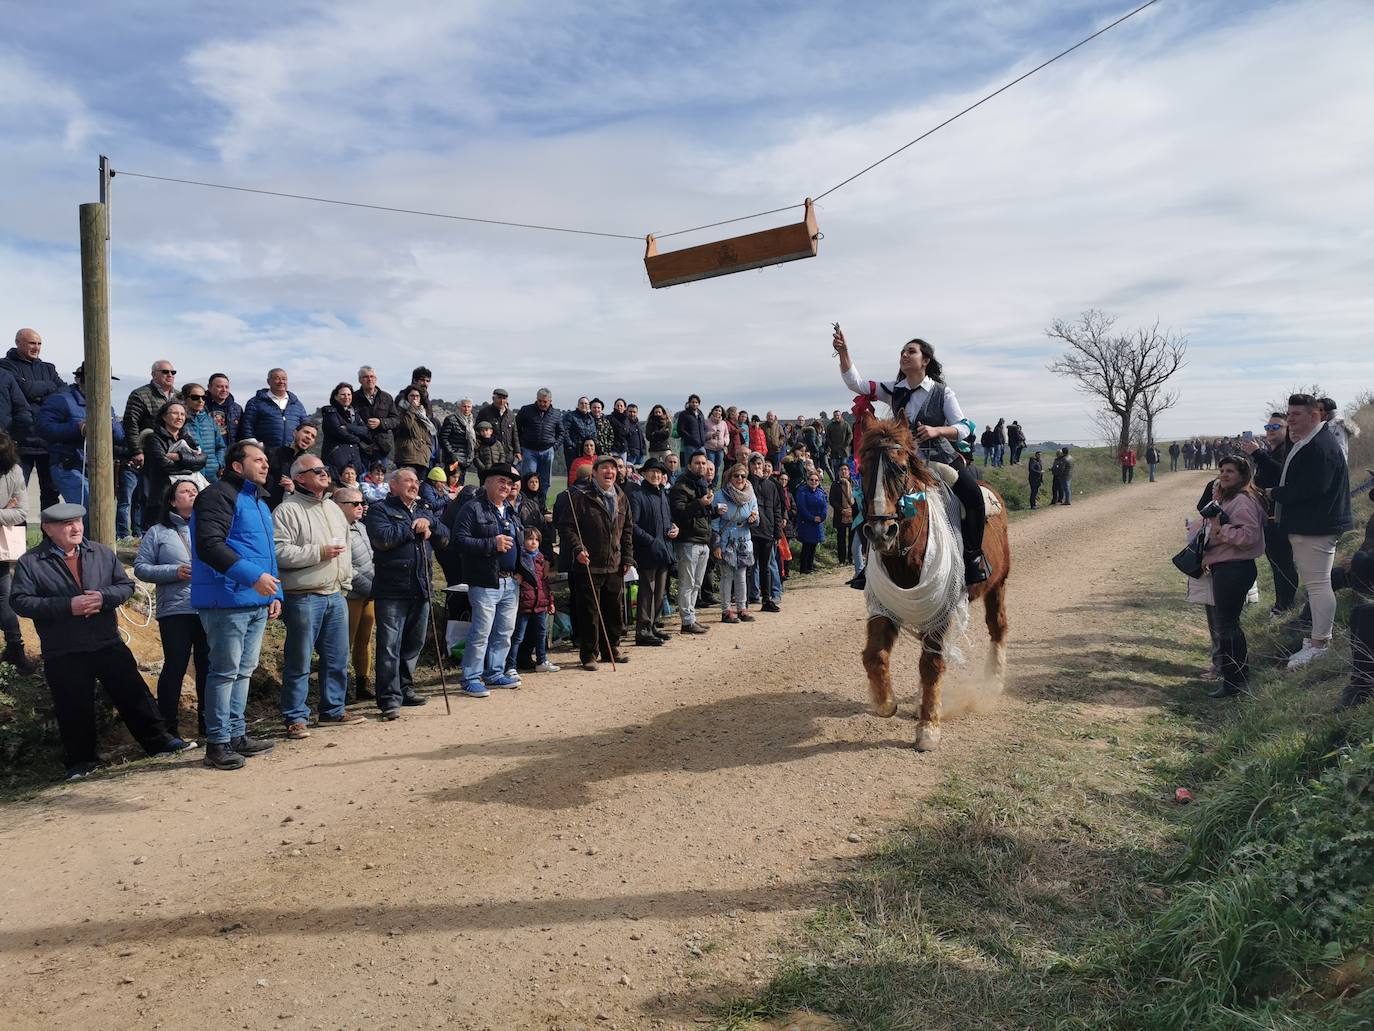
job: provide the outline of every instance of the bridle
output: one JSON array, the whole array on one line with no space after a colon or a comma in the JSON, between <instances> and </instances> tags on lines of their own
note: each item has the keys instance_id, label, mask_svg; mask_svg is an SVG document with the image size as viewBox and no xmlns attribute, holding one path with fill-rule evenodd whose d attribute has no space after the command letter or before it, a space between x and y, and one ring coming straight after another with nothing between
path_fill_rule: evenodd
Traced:
<instances>
[{"instance_id":1,"label":"bridle","mask_svg":"<svg viewBox=\"0 0 1374 1031\"><path fill-rule=\"evenodd\" d=\"M871 513L865 517L866 521L877 525L890 521L899 521L914 517L917 505L927 502L927 493L923 490L909 491L911 472L910 468L899 470L888 457L889 453L904 450L899 444L883 445L878 467L875 471L875 487L877 478L882 478L885 482L890 474L892 478L900 480L903 490L892 513Z\"/></svg>"}]
</instances>

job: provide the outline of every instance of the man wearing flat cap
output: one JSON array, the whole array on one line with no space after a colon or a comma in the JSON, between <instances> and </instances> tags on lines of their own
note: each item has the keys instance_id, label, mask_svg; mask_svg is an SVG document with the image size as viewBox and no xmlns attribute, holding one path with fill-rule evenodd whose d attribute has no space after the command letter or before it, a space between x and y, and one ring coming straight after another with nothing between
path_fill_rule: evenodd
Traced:
<instances>
[{"instance_id":1,"label":"man wearing flat cap","mask_svg":"<svg viewBox=\"0 0 1374 1031\"><path fill-rule=\"evenodd\" d=\"M626 493L617 486L618 469L616 455L604 454L595 457L591 482L569 488L569 501L559 527L563 549L573 557L574 563L570 578L579 634L580 661L583 669L596 670L598 654L604 661L627 662L629 657L619 649L623 630L624 575L634 566L634 522Z\"/></svg>"},{"instance_id":2,"label":"man wearing flat cap","mask_svg":"<svg viewBox=\"0 0 1374 1031\"><path fill-rule=\"evenodd\" d=\"M506 462L518 466L522 458L518 433L516 412L510 407L508 390L499 387L493 390L491 402L480 409L475 417L480 421L489 422L492 426L494 439L504 445L507 450Z\"/></svg>"},{"instance_id":3,"label":"man wearing flat cap","mask_svg":"<svg viewBox=\"0 0 1374 1031\"><path fill-rule=\"evenodd\" d=\"M471 611L471 623L464 649L462 669L464 696L476 698L488 697L490 687L514 688L521 683L509 648L517 616L519 597L520 552L523 530L509 496L520 475L511 464L489 466L482 473L482 487L475 499L463 507L454 528L454 542L461 557L462 579L467 584Z\"/></svg>"},{"instance_id":4,"label":"man wearing flat cap","mask_svg":"<svg viewBox=\"0 0 1374 1031\"><path fill-rule=\"evenodd\" d=\"M84 539L84 507L63 502L44 509L41 515L44 540L16 562L10 601L15 612L34 620L63 747L67 779L78 779L99 767L93 690L98 682L136 740L148 755L172 754L196 746L169 733L129 648L118 635L117 610L132 594L133 586L112 548Z\"/></svg>"},{"instance_id":5,"label":"man wearing flat cap","mask_svg":"<svg viewBox=\"0 0 1374 1031\"><path fill-rule=\"evenodd\" d=\"M634 562L639 575L639 588L636 617L636 644L643 646L659 646L671 638L655 625L661 618L669 570L675 562L672 544L680 532L672 520L666 485L668 474L667 466L657 458L651 458L639 469L642 480L637 489L629 493L633 522Z\"/></svg>"}]
</instances>

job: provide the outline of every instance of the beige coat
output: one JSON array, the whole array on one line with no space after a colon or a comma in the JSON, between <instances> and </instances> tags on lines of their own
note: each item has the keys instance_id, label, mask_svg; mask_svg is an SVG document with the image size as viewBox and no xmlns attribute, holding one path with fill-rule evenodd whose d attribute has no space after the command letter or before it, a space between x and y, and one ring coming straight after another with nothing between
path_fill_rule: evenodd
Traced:
<instances>
[{"instance_id":1,"label":"beige coat","mask_svg":"<svg viewBox=\"0 0 1374 1031\"><path fill-rule=\"evenodd\" d=\"M325 595L350 591L353 574L347 521L342 510L333 502L299 489L287 495L273 513L275 549L284 592L288 594L316 594ZM334 537L345 546L341 555L332 559L323 559L323 552Z\"/></svg>"}]
</instances>

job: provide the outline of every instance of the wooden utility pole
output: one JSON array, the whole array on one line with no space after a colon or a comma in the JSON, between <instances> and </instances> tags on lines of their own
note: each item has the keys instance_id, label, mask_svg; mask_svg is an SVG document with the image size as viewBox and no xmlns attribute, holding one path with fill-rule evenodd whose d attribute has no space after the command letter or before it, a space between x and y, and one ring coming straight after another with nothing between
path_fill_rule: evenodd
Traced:
<instances>
[{"instance_id":1,"label":"wooden utility pole","mask_svg":"<svg viewBox=\"0 0 1374 1031\"><path fill-rule=\"evenodd\" d=\"M112 431L110 420L111 400L107 266L107 206L102 203L80 204L79 215L82 279L86 408L87 415L85 440L86 472L89 484L88 519L90 539L111 546L115 544L115 514L116 504Z\"/></svg>"}]
</instances>

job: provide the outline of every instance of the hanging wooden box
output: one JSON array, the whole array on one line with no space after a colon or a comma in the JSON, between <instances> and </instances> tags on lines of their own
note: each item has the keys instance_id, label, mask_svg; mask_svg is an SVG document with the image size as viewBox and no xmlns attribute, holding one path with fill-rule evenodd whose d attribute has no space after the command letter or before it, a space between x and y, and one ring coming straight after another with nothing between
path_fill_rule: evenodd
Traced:
<instances>
[{"instance_id":1,"label":"hanging wooden box","mask_svg":"<svg viewBox=\"0 0 1374 1031\"><path fill-rule=\"evenodd\" d=\"M820 239L811 198L805 200L805 216L803 222L662 254L658 253L653 235L647 236L645 264L652 288L661 288L816 256Z\"/></svg>"}]
</instances>

